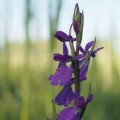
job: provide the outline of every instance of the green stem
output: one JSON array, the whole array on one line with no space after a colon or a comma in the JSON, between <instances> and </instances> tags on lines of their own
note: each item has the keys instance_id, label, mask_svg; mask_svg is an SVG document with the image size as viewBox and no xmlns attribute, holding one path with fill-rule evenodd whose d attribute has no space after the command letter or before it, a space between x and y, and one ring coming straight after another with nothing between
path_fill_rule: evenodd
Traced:
<instances>
[{"instance_id":1,"label":"green stem","mask_svg":"<svg viewBox=\"0 0 120 120\"><path fill-rule=\"evenodd\" d=\"M72 60L72 64L75 77L75 92L78 88L79 89L80 86L79 81L79 72L78 63L75 58L76 56L76 54L72 41L69 41L70 46L71 50L72 58L73 56ZM72 24L71 24L69 32L70 37L71 36L71 32Z\"/></svg>"},{"instance_id":2,"label":"green stem","mask_svg":"<svg viewBox=\"0 0 120 120\"><path fill-rule=\"evenodd\" d=\"M56 110L55 99L53 99L53 110L54 120L56 120Z\"/></svg>"}]
</instances>

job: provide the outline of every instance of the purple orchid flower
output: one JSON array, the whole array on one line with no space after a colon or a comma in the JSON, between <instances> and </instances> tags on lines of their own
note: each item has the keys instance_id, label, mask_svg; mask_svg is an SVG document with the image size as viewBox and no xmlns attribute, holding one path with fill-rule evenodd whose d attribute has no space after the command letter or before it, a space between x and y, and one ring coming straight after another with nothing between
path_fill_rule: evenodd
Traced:
<instances>
[{"instance_id":1,"label":"purple orchid flower","mask_svg":"<svg viewBox=\"0 0 120 120\"><path fill-rule=\"evenodd\" d=\"M54 54L54 55L53 59L60 62L59 63L59 64L57 68L55 73L53 74L55 75L52 75L47 79L51 80L51 84L54 86L59 84L58 83L62 86L63 86L70 81L70 80L72 76L72 72L71 68L70 68L65 64L70 61L71 61L72 57L68 55L68 50L66 45L64 41L63 43L63 55L59 54Z\"/></svg>"},{"instance_id":2,"label":"purple orchid flower","mask_svg":"<svg viewBox=\"0 0 120 120\"><path fill-rule=\"evenodd\" d=\"M67 34L62 31L56 31L55 35L53 36L62 42L72 41L76 41L76 38L72 38L72 37L67 35Z\"/></svg>"},{"instance_id":3,"label":"purple orchid flower","mask_svg":"<svg viewBox=\"0 0 120 120\"><path fill-rule=\"evenodd\" d=\"M77 92L77 97L76 95L75 103L73 107L68 107L62 110L59 115L58 118L58 120L64 120L62 119L67 120L79 120L80 118L80 112L84 106L85 106L92 100L93 96L91 93L85 102L83 95L82 97L81 95L79 98L79 92Z\"/></svg>"},{"instance_id":4,"label":"purple orchid flower","mask_svg":"<svg viewBox=\"0 0 120 120\"><path fill-rule=\"evenodd\" d=\"M89 51L89 48L93 46L91 45L93 45L94 41L90 41L92 42L88 42L85 47L85 51L79 44L78 49L86 56ZM101 47L97 49L92 51L91 56L92 57L94 58L95 57L95 53L97 53L97 51L98 51L104 48L105 47Z\"/></svg>"}]
</instances>

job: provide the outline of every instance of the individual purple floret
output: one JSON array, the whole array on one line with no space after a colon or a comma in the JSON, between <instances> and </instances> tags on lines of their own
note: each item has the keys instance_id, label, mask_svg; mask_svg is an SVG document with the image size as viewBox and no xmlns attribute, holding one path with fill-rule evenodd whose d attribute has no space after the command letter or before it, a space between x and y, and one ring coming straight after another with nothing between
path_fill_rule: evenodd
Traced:
<instances>
[{"instance_id":1,"label":"individual purple floret","mask_svg":"<svg viewBox=\"0 0 120 120\"><path fill-rule=\"evenodd\" d=\"M89 52L89 50L92 46L94 42L95 41L90 41L92 42L88 42L85 47L85 51L80 45L78 47L81 52L86 56ZM92 51L91 57L95 57L95 53L97 53L97 51L98 51L104 48L105 47L101 47L97 49Z\"/></svg>"},{"instance_id":2,"label":"individual purple floret","mask_svg":"<svg viewBox=\"0 0 120 120\"><path fill-rule=\"evenodd\" d=\"M79 93L78 91L76 98L75 103L73 107L68 107L62 110L59 115L58 118L58 120L80 120L80 112L84 106L85 106L92 100L93 96L91 93L85 102L83 95L82 97L81 95L79 98Z\"/></svg>"},{"instance_id":3,"label":"individual purple floret","mask_svg":"<svg viewBox=\"0 0 120 120\"><path fill-rule=\"evenodd\" d=\"M72 57L68 55L68 50L66 45L64 41L63 44L63 55L59 54L54 54L54 55L53 59L60 62L59 63L59 64L57 68L55 73L53 74L55 75L51 75L48 79L52 82L50 83L54 86L60 84L62 86L66 84L68 82L69 82L72 76L72 72L71 68L70 68L65 64L70 61L71 61Z\"/></svg>"}]
</instances>

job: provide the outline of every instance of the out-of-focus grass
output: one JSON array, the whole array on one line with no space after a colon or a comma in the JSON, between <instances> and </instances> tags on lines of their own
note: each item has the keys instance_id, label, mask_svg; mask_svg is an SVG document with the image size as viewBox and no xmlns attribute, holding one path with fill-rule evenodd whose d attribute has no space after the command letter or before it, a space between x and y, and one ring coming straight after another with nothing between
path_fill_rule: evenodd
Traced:
<instances>
[{"instance_id":1,"label":"out-of-focus grass","mask_svg":"<svg viewBox=\"0 0 120 120\"><path fill-rule=\"evenodd\" d=\"M9 50L9 58L10 59L6 60L6 51L0 52L0 107L1 105L0 114L0 120L44 120L46 116L52 118L52 107L51 100L55 94L57 94L61 88L53 87L50 84L48 80L49 73L48 72L49 64L51 64L52 54L49 54L49 44L46 42L37 42L32 44L30 55L30 60L29 58L30 64L27 70L24 63L25 59L25 48L24 44L14 44L10 45ZM90 68L88 72L88 80L90 80L92 85L92 92L94 95L92 102L88 106L84 115L83 120L119 120L120 102L120 97L119 93L120 89L120 66L119 64L120 58L111 48L109 44L101 43L106 48L98 52L96 59L91 59ZM82 87L83 93L87 94L88 85L87 81L82 83ZM51 72L52 74L57 66L57 62L51 67L53 68ZM58 53L60 50L60 45L55 48ZM23 104L21 100L25 100L27 104ZM57 108L58 112L61 109ZM27 107L29 109L23 109ZM26 70L28 72L26 75ZM27 116L28 117L24 117L24 115Z\"/></svg>"}]
</instances>

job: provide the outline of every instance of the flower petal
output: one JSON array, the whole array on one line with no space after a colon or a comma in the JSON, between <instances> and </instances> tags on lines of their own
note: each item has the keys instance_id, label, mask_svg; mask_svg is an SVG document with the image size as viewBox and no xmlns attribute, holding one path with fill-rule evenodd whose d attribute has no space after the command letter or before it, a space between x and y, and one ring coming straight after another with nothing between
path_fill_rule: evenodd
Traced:
<instances>
[{"instance_id":1,"label":"flower petal","mask_svg":"<svg viewBox=\"0 0 120 120\"><path fill-rule=\"evenodd\" d=\"M78 60L84 57L86 57L82 54L79 55L74 58L77 60Z\"/></svg>"},{"instance_id":2,"label":"flower petal","mask_svg":"<svg viewBox=\"0 0 120 120\"><path fill-rule=\"evenodd\" d=\"M60 54L53 54L53 58L55 61L66 62L66 60L65 56L64 56Z\"/></svg>"},{"instance_id":3,"label":"flower petal","mask_svg":"<svg viewBox=\"0 0 120 120\"><path fill-rule=\"evenodd\" d=\"M54 54L53 58L55 61L64 62L70 62L72 59L72 57L68 55L64 56L60 54Z\"/></svg>"},{"instance_id":4,"label":"flower petal","mask_svg":"<svg viewBox=\"0 0 120 120\"><path fill-rule=\"evenodd\" d=\"M89 61L88 59L88 61L83 67L80 71L79 77L80 79L80 81L85 80L86 80L86 75L88 70L89 64L90 59ZM79 61L79 65L78 63L79 67L84 61L84 59L80 60Z\"/></svg>"},{"instance_id":5,"label":"flower petal","mask_svg":"<svg viewBox=\"0 0 120 120\"><path fill-rule=\"evenodd\" d=\"M79 23L75 20L73 22L73 27L76 34L77 35L79 31L80 27Z\"/></svg>"},{"instance_id":6,"label":"flower petal","mask_svg":"<svg viewBox=\"0 0 120 120\"><path fill-rule=\"evenodd\" d=\"M79 46L78 44L78 48L85 56L86 52L80 45Z\"/></svg>"},{"instance_id":7,"label":"flower petal","mask_svg":"<svg viewBox=\"0 0 120 120\"><path fill-rule=\"evenodd\" d=\"M71 38L71 41L76 41L76 38Z\"/></svg>"},{"instance_id":8,"label":"flower petal","mask_svg":"<svg viewBox=\"0 0 120 120\"><path fill-rule=\"evenodd\" d=\"M66 107L69 105L74 98L75 96L72 90L71 86L74 82L75 84L75 80L73 79L67 83L62 90L57 96L55 99L55 102L59 105L64 105Z\"/></svg>"},{"instance_id":9,"label":"flower petal","mask_svg":"<svg viewBox=\"0 0 120 120\"><path fill-rule=\"evenodd\" d=\"M89 103L93 98L93 94L90 94L85 103L85 105Z\"/></svg>"},{"instance_id":10,"label":"flower petal","mask_svg":"<svg viewBox=\"0 0 120 120\"><path fill-rule=\"evenodd\" d=\"M76 106L78 106L80 108L82 108L84 105L84 98L85 97L81 96L80 97L79 96L77 100L76 98L76 104L75 102Z\"/></svg>"},{"instance_id":11,"label":"flower petal","mask_svg":"<svg viewBox=\"0 0 120 120\"><path fill-rule=\"evenodd\" d=\"M89 60L80 71L80 75L79 78L81 78L85 76L86 76L88 70L89 62Z\"/></svg>"},{"instance_id":12,"label":"flower petal","mask_svg":"<svg viewBox=\"0 0 120 120\"><path fill-rule=\"evenodd\" d=\"M105 47L101 47L99 48L95 50L94 49L91 55L93 57L95 57L95 53L97 53L97 51L98 51L104 48Z\"/></svg>"},{"instance_id":13,"label":"flower petal","mask_svg":"<svg viewBox=\"0 0 120 120\"><path fill-rule=\"evenodd\" d=\"M62 110L59 115L57 119L60 120L79 120L80 118L80 114L78 109L74 106L75 107L69 107Z\"/></svg>"},{"instance_id":14,"label":"flower petal","mask_svg":"<svg viewBox=\"0 0 120 120\"><path fill-rule=\"evenodd\" d=\"M70 37L65 33L61 31L56 31L55 35L53 36L62 42L65 42L70 40Z\"/></svg>"},{"instance_id":15,"label":"flower petal","mask_svg":"<svg viewBox=\"0 0 120 120\"><path fill-rule=\"evenodd\" d=\"M85 51L87 52L92 45L93 45L94 41L90 41L92 42L88 42L85 47Z\"/></svg>"},{"instance_id":16,"label":"flower petal","mask_svg":"<svg viewBox=\"0 0 120 120\"><path fill-rule=\"evenodd\" d=\"M66 55L68 55L68 50L66 45L64 41L63 43L63 53L64 57Z\"/></svg>"},{"instance_id":17,"label":"flower petal","mask_svg":"<svg viewBox=\"0 0 120 120\"><path fill-rule=\"evenodd\" d=\"M64 62L60 62L56 71L54 75L52 75L48 78L51 82L52 85L55 86L59 84L62 86L64 86L69 80L70 82L70 80L72 76L72 70L67 66L66 65Z\"/></svg>"}]
</instances>

